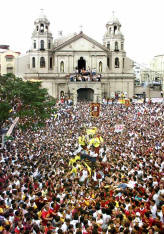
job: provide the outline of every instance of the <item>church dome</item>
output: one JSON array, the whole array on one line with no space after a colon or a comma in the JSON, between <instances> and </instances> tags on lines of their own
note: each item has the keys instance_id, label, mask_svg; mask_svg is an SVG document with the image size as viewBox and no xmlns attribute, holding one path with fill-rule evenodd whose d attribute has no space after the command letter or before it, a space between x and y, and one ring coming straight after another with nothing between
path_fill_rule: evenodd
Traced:
<instances>
[{"instance_id":1,"label":"church dome","mask_svg":"<svg viewBox=\"0 0 164 234\"><path fill-rule=\"evenodd\" d=\"M44 10L42 9L41 8L40 13L38 17L35 21L34 23L36 24L40 22L43 22L49 24L49 22L46 15L44 14Z\"/></svg>"},{"instance_id":2,"label":"church dome","mask_svg":"<svg viewBox=\"0 0 164 234\"><path fill-rule=\"evenodd\" d=\"M109 21L108 20L107 25L111 25L116 24L121 26L120 22L119 22L118 18L113 15Z\"/></svg>"}]
</instances>

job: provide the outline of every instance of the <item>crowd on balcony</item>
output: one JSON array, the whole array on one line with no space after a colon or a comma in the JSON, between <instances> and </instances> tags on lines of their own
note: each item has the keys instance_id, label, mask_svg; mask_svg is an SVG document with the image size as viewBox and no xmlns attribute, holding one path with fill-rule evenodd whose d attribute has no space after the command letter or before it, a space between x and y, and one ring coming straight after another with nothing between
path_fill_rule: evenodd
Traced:
<instances>
[{"instance_id":1,"label":"crowd on balcony","mask_svg":"<svg viewBox=\"0 0 164 234\"><path fill-rule=\"evenodd\" d=\"M91 69L89 67L87 70L83 69L79 69L79 70L76 68L73 74L70 75L70 81L73 82L92 82L92 81L96 82L100 82L101 80L101 74L97 74L96 69L89 70Z\"/></svg>"}]
</instances>

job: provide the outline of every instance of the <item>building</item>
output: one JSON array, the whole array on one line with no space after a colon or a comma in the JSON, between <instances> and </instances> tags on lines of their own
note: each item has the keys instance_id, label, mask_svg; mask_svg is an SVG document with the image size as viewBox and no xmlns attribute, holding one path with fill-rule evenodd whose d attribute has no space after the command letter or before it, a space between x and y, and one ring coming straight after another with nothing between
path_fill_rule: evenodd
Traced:
<instances>
[{"instance_id":1,"label":"building","mask_svg":"<svg viewBox=\"0 0 164 234\"><path fill-rule=\"evenodd\" d=\"M4 75L8 73L12 73L15 74L16 72L16 59L20 54L20 52L15 52L11 50L10 50L8 45L0 45L0 75Z\"/></svg>"},{"instance_id":2,"label":"building","mask_svg":"<svg viewBox=\"0 0 164 234\"><path fill-rule=\"evenodd\" d=\"M153 60L151 61L150 65L151 71L152 69L155 73L154 82L159 83L161 83L162 89L164 93L164 55L156 55L158 56L154 56Z\"/></svg>"},{"instance_id":3,"label":"building","mask_svg":"<svg viewBox=\"0 0 164 234\"><path fill-rule=\"evenodd\" d=\"M148 77L144 74L149 73L151 72L151 70L147 64L142 64L135 62L134 63L134 67L133 67L135 75L135 85L144 85L145 81L147 83L148 81Z\"/></svg>"},{"instance_id":4,"label":"building","mask_svg":"<svg viewBox=\"0 0 164 234\"><path fill-rule=\"evenodd\" d=\"M139 64L136 62L134 62L134 67L133 67L135 75L135 82L136 84L140 84L141 82L141 78L140 73L141 69L140 64Z\"/></svg>"},{"instance_id":5,"label":"building","mask_svg":"<svg viewBox=\"0 0 164 234\"><path fill-rule=\"evenodd\" d=\"M34 22L34 29L32 35L32 43L31 48L24 57L18 59L17 66L17 74L28 80L38 80L42 81L42 86L48 89L49 94L56 98L60 98L63 96L72 97L75 103L79 100L87 100L96 102L100 102L104 96L108 98L114 97L117 94L124 93L127 97L132 98L134 94L134 82L135 76L133 70L133 61L127 57L124 47L124 37L121 31L121 25L118 19L113 15L111 19L106 25L106 31L103 38L103 45L88 36L81 31L77 35L77 33L64 37L60 32L60 36L54 40L52 34L49 29L50 23L42 11L40 15Z\"/></svg>"},{"instance_id":6,"label":"building","mask_svg":"<svg viewBox=\"0 0 164 234\"><path fill-rule=\"evenodd\" d=\"M162 73L157 70L157 68L155 71L154 67L149 65L149 66L145 64L134 63L134 70L136 75L135 84L135 96L139 97L152 98L160 98L163 96L161 95L162 89Z\"/></svg>"},{"instance_id":7,"label":"building","mask_svg":"<svg viewBox=\"0 0 164 234\"><path fill-rule=\"evenodd\" d=\"M156 55L158 56L154 56L153 60L151 61L150 66L153 71L164 72L164 55Z\"/></svg>"}]
</instances>

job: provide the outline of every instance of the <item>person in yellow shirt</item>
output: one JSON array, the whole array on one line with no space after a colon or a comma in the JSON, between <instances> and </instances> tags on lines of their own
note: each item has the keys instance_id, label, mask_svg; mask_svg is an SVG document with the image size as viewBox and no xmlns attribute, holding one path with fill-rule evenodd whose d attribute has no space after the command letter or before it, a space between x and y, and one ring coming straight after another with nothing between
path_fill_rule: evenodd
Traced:
<instances>
[{"instance_id":1,"label":"person in yellow shirt","mask_svg":"<svg viewBox=\"0 0 164 234\"><path fill-rule=\"evenodd\" d=\"M84 149L86 149L87 144L86 139L86 132L85 128L82 128L80 136L78 138L78 142L80 146Z\"/></svg>"},{"instance_id":2,"label":"person in yellow shirt","mask_svg":"<svg viewBox=\"0 0 164 234\"><path fill-rule=\"evenodd\" d=\"M78 155L74 156L76 157L70 159L69 162L69 166L73 166L74 162L75 164L77 160L78 161L82 158Z\"/></svg>"},{"instance_id":3,"label":"person in yellow shirt","mask_svg":"<svg viewBox=\"0 0 164 234\"><path fill-rule=\"evenodd\" d=\"M86 146L86 142L85 137L86 136L83 135L79 136L78 141L79 144L84 150Z\"/></svg>"},{"instance_id":4,"label":"person in yellow shirt","mask_svg":"<svg viewBox=\"0 0 164 234\"><path fill-rule=\"evenodd\" d=\"M98 134L97 134L90 140L89 145L94 147L95 154L96 152L99 156L99 152L100 146L103 142L103 138Z\"/></svg>"},{"instance_id":5,"label":"person in yellow shirt","mask_svg":"<svg viewBox=\"0 0 164 234\"><path fill-rule=\"evenodd\" d=\"M86 131L87 135L92 135L92 136L96 134L97 130L97 128L95 127L91 127L93 128L88 128Z\"/></svg>"},{"instance_id":6,"label":"person in yellow shirt","mask_svg":"<svg viewBox=\"0 0 164 234\"><path fill-rule=\"evenodd\" d=\"M86 167L89 173L90 178L91 176L91 171L92 173L91 169L88 164L84 162L84 164Z\"/></svg>"},{"instance_id":7,"label":"person in yellow shirt","mask_svg":"<svg viewBox=\"0 0 164 234\"><path fill-rule=\"evenodd\" d=\"M76 161L78 161L82 158L78 155L76 155L75 158Z\"/></svg>"},{"instance_id":8,"label":"person in yellow shirt","mask_svg":"<svg viewBox=\"0 0 164 234\"><path fill-rule=\"evenodd\" d=\"M69 166L72 166L76 161L76 159L75 158L71 158L69 161Z\"/></svg>"},{"instance_id":9,"label":"person in yellow shirt","mask_svg":"<svg viewBox=\"0 0 164 234\"><path fill-rule=\"evenodd\" d=\"M76 169L77 165L75 161L72 165L72 168L70 172L68 172L67 176L74 174L72 175L76 176L77 174L77 167Z\"/></svg>"}]
</instances>

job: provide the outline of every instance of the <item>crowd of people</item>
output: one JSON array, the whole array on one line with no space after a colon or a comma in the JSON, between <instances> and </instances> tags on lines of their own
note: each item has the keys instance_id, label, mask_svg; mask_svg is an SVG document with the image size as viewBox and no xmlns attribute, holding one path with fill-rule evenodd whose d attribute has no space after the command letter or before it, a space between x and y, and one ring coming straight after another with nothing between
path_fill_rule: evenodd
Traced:
<instances>
[{"instance_id":1,"label":"crowd of people","mask_svg":"<svg viewBox=\"0 0 164 234\"><path fill-rule=\"evenodd\" d=\"M96 69L89 70L91 69L89 67L87 70L83 69L78 70L78 69L75 70L73 74L70 75L70 81L73 82L82 82L80 81L86 82L84 81L92 82L90 81L99 82L101 81L101 74L98 74L96 71Z\"/></svg>"},{"instance_id":2,"label":"crowd of people","mask_svg":"<svg viewBox=\"0 0 164 234\"><path fill-rule=\"evenodd\" d=\"M90 106L86 103L79 103L75 106L60 104L51 118L47 120L45 127L40 129L30 129L23 131L19 129L19 125L13 132L14 140L6 142L4 149L0 149L0 233L5 234L16 233L33 234L50 233L69 234L97 234L123 233L127 234L154 233L163 233L164 227L164 146L164 105L155 103L132 104L128 106L118 104L102 105L99 117L93 118L90 114ZM99 138L98 146L93 140L94 136ZM115 129L119 125L123 127Z\"/></svg>"}]
</instances>

